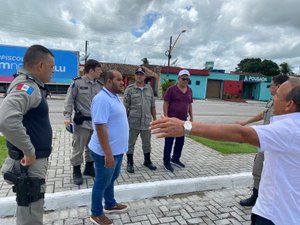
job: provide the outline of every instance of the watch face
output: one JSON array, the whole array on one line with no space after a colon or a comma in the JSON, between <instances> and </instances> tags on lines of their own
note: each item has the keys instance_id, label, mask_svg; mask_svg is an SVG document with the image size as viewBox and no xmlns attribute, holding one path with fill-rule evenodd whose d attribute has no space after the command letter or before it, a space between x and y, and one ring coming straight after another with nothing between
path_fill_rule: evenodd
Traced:
<instances>
[{"instance_id":1,"label":"watch face","mask_svg":"<svg viewBox=\"0 0 300 225\"><path fill-rule=\"evenodd\" d=\"M186 121L184 124L184 128L188 130L191 130L192 129L192 125L190 121Z\"/></svg>"}]
</instances>

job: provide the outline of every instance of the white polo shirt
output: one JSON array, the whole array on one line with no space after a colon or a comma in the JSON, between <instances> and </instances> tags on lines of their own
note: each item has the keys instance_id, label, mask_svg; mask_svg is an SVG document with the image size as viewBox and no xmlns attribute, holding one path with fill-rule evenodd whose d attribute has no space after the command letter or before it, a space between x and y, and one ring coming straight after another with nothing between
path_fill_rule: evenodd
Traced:
<instances>
[{"instance_id":1,"label":"white polo shirt","mask_svg":"<svg viewBox=\"0 0 300 225\"><path fill-rule=\"evenodd\" d=\"M267 125L252 126L256 131L258 135L260 144L260 150L264 152L264 162L262 176L259 189L259 193L257 201L252 210L253 213L261 216L270 220L277 225L300 225L300 113L290 113L290 114L274 116L271 119L271 124Z\"/></svg>"}]
</instances>

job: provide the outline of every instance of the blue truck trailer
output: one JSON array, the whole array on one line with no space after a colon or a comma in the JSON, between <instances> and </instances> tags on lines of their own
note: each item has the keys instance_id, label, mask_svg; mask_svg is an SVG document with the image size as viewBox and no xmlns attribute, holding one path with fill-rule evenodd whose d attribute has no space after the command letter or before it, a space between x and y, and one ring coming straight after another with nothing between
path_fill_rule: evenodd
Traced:
<instances>
[{"instance_id":1,"label":"blue truck trailer","mask_svg":"<svg viewBox=\"0 0 300 225\"><path fill-rule=\"evenodd\" d=\"M65 93L67 89L73 78L79 76L79 52L77 51L50 49L53 53L55 57L55 67L54 72L51 79L47 85L52 93ZM13 80L13 76L17 71L18 69L23 67L23 57L28 47L14 46L4 45L0 45L0 92L5 92L9 84Z\"/></svg>"}]
</instances>

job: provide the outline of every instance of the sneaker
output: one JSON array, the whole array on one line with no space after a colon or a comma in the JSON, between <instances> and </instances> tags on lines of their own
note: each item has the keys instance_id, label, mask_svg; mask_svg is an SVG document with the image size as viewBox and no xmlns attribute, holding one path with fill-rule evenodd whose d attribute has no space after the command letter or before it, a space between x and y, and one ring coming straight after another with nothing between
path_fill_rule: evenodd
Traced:
<instances>
[{"instance_id":1,"label":"sneaker","mask_svg":"<svg viewBox=\"0 0 300 225\"><path fill-rule=\"evenodd\" d=\"M109 208L105 207L104 210L105 213L120 213L128 211L129 207L128 205L124 204L116 203L116 204L113 208Z\"/></svg>"},{"instance_id":2,"label":"sneaker","mask_svg":"<svg viewBox=\"0 0 300 225\"><path fill-rule=\"evenodd\" d=\"M172 166L170 165L172 164L164 164L164 168L168 171L173 172L174 170Z\"/></svg>"},{"instance_id":3,"label":"sneaker","mask_svg":"<svg viewBox=\"0 0 300 225\"><path fill-rule=\"evenodd\" d=\"M171 159L171 164L172 164L178 167L184 168L185 166L185 164L184 164L178 160L175 160Z\"/></svg>"},{"instance_id":4,"label":"sneaker","mask_svg":"<svg viewBox=\"0 0 300 225\"><path fill-rule=\"evenodd\" d=\"M102 225L113 225L113 224L112 220L111 220L103 214L104 215L98 216L92 216L91 214L90 219L90 220L93 224Z\"/></svg>"}]
</instances>

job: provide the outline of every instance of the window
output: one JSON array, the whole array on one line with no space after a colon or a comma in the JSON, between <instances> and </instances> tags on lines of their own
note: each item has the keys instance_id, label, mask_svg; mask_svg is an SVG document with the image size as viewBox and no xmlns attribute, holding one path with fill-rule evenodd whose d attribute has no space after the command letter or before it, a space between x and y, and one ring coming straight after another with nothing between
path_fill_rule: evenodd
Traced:
<instances>
[{"instance_id":1,"label":"window","mask_svg":"<svg viewBox=\"0 0 300 225\"><path fill-rule=\"evenodd\" d=\"M200 85L200 81L196 81L196 85Z\"/></svg>"}]
</instances>

